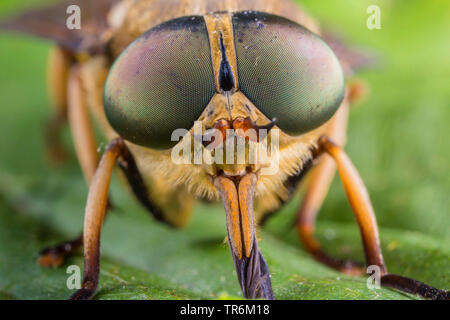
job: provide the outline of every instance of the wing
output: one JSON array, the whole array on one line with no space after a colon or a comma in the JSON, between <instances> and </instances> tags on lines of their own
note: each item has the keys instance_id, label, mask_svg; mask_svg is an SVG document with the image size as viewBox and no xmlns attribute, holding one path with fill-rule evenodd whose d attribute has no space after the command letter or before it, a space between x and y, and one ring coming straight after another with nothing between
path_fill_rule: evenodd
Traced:
<instances>
[{"instance_id":1,"label":"wing","mask_svg":"<svg viewBox=\"0 0 450 320\"><path fill-rule=\"evenodd\" d=\"M373 52L366 50L354 47L350 45L340 36L334 32L325 29L322 33L322 37L327 43L335 53L342 65L346 75L350 75L359 70L374 67L378 63L379 57Z\"/></svg>"},{"instance_id":2,"label":"wing","mask_svg":"<svg viewBox=\"0 0 450 320\"><path fill-rule=\"evenodd\" d=\"M105 51L107 40L104 35L110 28L108 21L108 14L115 4L119 3L121 0L63 0L49 6L30 10L13 18L0 22L0 29L20 32L34 35L54 41L71 52L88 52L93 53ZM66 22L70 15L66 12L69 5L78 5L81 10L81 29L70 30L67 26Z\"/></svg>"}]
</instances>

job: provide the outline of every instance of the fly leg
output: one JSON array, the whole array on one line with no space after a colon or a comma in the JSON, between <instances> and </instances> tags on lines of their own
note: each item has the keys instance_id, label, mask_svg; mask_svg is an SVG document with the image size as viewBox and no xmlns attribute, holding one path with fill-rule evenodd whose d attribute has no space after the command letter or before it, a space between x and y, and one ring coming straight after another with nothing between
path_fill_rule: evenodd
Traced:
<instances>
[{"instance_id":1,"label":"fly leg","mask_svg":"<svg viewBox=\"0 0 450 320\"><path fill-rule=\"evenodd\" d=\"M115 138L109 145L102 157L91 183L86 206L83 233L84 255L84 276L82 286L79 290L72 295L71 299L88 299L92 298L95 292L99 281L100 247L100 235L102 226L108 206L108 191L112 172L116 163L123 171L135 195L141 204L152 214L155 219L165 223L171 225L166 219L162 209L151 201L148 197L148 190L132 156L124 141L120 138Z\"/></svg>"},{"instance_id":2,"label":"fly leg","mask_svg":"<svg viewBox=\"0 0 450 320\"><path fill-rule=\"evenodd\" d=\"M97 145L88 109L86 96L82 81L81 73L82 71L81 66L73 66L69 73L68 82L68 116L74 142L75 148L79 162L87 184L90 185L97 168L98 160ZM119 166L122 170L133 192L142 205L150 212L155 219L173 226L177 225L177 220L173 219L169 222L161 209L153 203L149 196L148 190L141 176L134 159L128 149L124 149ZM58 267L63 263L64 259L83 245L83 235L81 234L76 238L42 250L38 259L38 263L42 266L49 267ZM109 199L106 206L106 213L111 206Z\"/></svg>"},{"instance_id":3,"label":"fly leg","mask_svg":"<svg viewBox=\"0 0 450 320\"><path fill-rule=\"evenodd\" d=\"M319 151L329 154L335 162L343 185L357 222L359 227L363 244L367 266L378 266L381 278L381 284L405 292L419 295L422 297L432 299L450 299L450 292L437 289L416 280L393 274L389 274L385 265L380 246L378 229L374 212L368 193L362 180L353 164L344 151L330 140L327 136L322 136L319 140Z\"/></svg>"},{"instance_id":4,"label":"fly leg","mask_svg":"<svg viewBox=\"0 0 450 320\"><path fill-rule=\"evenodd\" d=\"M57 164L63 162L67 156L65 149L61 142L61 132L67 121L67 80L70 67L73 62L73 59L68 51L56 46L51 51L48 58L47 71L47 85L49 92L49 97L54 110L52 116L48 121L44 132L45 142L47 149L47 153L49 158L52 162Z\"/></svg>"},{"instance_id":5,"label":"fly leg","mask_svg":"<svg viewBox=\"0 0 450 320\"><path fill-rule=\"evenodd\" d=\"M83 238L84 248L84 275L81 288L72 295L71 299L90 299L94 294L98 285L99 277L100 253L100 235L107 205L108 193L109 186L112 172L117 160L126 148L124 141L119 138L112 141L109 145L101 160L91 183L88 196L85 213Z\"/></svg>"},{"instance_id":6,"label":"fly leg","mask_svg":"<svg viewBox=\"0 0 450 320\"><path fill-rule=\"evenodd\" d=\"M335 173L336 167L332 159L323 155L319 160L319 163L311 169L306 193L297 215L296 227L298 235L306 250L318 261L328 266L346 274L357 275L363 275L365 271L362 264L348 260L342 260L329 256L322 248L319 242L314 235L315 227L315 223L318 213L327 193Z\"/></svg>"},{"instance_id":7,"label":"fly leg","mask_svg":"<svg viewBox=\"0 0 450 320\"><path fill-rule=\"evenodd\" d=\"M97 144L88 110L86 97L81 78L81 66L75 65L70 70L67 79L64 83L67 87L67 107L68 117L77 156L87 184L89 185L95 172L98 162ZM82 234L76 238L42 250L38 259L38 264L45 267L58 267L64 262L64 258L82 246ZM59 84L61 92L64 86Z\"/></svg>"},{"instance_id":8,"label":"fly leg","mask_svg":"<svg viewBox=\"0 0 450 320\"><path fill-rule=\"evenodd\" d=\"M364 274L365 272L362 264L349 260L342 260L329 256L322 248L319 242L314 235L316 219L334 176L336 170L336 166L333 160L326 155L320 155L317 151L313 162L316 162L308 174L307 190L296 218L296 227L298 235L306 250L318 261L330 267L347 274L358 275ZM345 145L349 104L346 98L332 120L330 125L327 129L327 136L329 136L340 145Z\"/></svg>"},{"instance_id":9,"label":"fly leg","mask_svg":"<svg viewBox=\"0 0 450 320\"><path fill-rule=\"evenodd\" d=\"M63 263L65 258L72 253L81 248L83 243L83 238L81 234L73 240L66 241L54 246L50 247L44 249L39 252L38 265L45 267L51 267L55 268L61 266Z\"/></svg>"}]
</instances>

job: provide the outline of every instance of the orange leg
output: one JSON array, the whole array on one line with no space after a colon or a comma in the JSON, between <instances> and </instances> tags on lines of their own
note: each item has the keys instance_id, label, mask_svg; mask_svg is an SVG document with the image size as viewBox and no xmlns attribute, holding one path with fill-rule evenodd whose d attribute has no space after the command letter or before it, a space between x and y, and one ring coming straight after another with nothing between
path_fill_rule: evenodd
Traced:
<instances>
[{"instance_id":1,"label":"orange leg","mask_svg":"<svg viewBox=\"0 0 450 320\"><path fill-rule=\"evenodd\" d=\"M77 292L72 295L71 299L90 299L94 294L97 287L99 278L100 250L100 235L107 205L108 192L111 176L116 161L126 147L122 139L115 139L109 145L101 160L97 170L92 180L87 201L85 214L83 240L84 246L84 276L82 286Z\"/></svg>"},{"instance_id":2,"label":"orange leg","mask_svg":"<svg viewBox=\"0 0 450 320\"><path fill-rule=\"evenodd\" d=\"M89 185L98 165L99 157L97 151L97 144L87 104L87 98L83 86L81 76L81 68L78 66L72 69L69 76L67 85L68 87L68 117L77 156L78 159L87 184Z\"/></svg>"},{"instance_id":3,"label":"orange leg","mask_svg":"<svg viewBox=\"0 0 450 320\"><path fill-rule=\"evenodd\" d=\"M94 174L98 163L97 145L87 105L87 101L81 78L80 66L73 66L70 70L67 79L60 78L59 81L67 80L63 83L59 83L54 88L60 88L56 92L55 96L60 100L60 104L64 102L63 88L66 87L67 97L67 107L68 117L77 156L87 184L89 185ZM76 238L42 250L38 259L38 264L45 267L58 267L64 262L64 258L81 247L83 243L81 234ZM62 60L61 56L53 61ZM56 85L56 76L54 75L54 84ZM63 63L60 61L61 69ZM53 132L52 135L58 134Z\"/></svg>"},{"instance_id":4,"label":"orange leg","mask_svg":"<svg viewBox=\"0 0 450 320\"><path fill-rule=\"evenodd\" d=\"M336 167L332 159L324 155L319 159L319 163L311 170L308 183L308 187L301 206L298 212L296 225L298 234L305 248L316 260L344 273L354 275L363 275L365 271L362 265L349 260L340 260L327 255L323 250L319 242L314 235L315 227L315 223L318 213L327 193L335 173Z\"/></svg>"},{"instance_id":5,"label":"orange leg","mask_svg":"<svg viewBox=\"0 0 450 320\"><path fill-rule=\"evenodd\" d=\"M99 158L97 151L97 144L88 108L86 94L83 85L81 74L81 67L77 65L72 67L69 73L67 86L68 108L68 117L77 156L88 187L90 185L97 168ZM119 164L127 179L134 193L143 206L151 212L155 219L171 224L165 218L160 208L153 204L148 195L148 191L142 179L132 156L128 153L128 165ZM42 250L38 259L38 264L45 267L58 267L63 263L65 258L78 249L83 245L83 235L81 234L76 238ZM109 199L107 202L107 208L111 207Z\"/></svg>"},{"instance_id":6,"label":"orange leg","mask_svg":"<svg viewBox=\"0 0 450 320\"><path fill-rule=\"evenodd\" d=\"M53 115L48 122L44 132L48 156L51 161L57 164L63 162L66 158L66 152L60 140L61 136L61 132L67 120L67 80L70 67L73 62L73 59L69 52L59 47L54 47L51 51L48 58L47 73L47 85L49 92L49 97L54 110Z\"/></svg>"},{"instance_id":7,"label":"orange leg","mask_svg":"<svg viewBox=\"0 0 450 320\"><path fill-rule=\"evenodd\" d=\"M323 250L314 235L316 219L328 191L336 170L336 166L334 160L327 155L323 155L315 160L317 162L309 173L307 190L300 208L297 215L296 224L298 235L305 248L316 260L344 273L354 275L360 275L365 274L365 270L361 264L348 260L340 260L327 255ZM331 124L327 129L327 135L340 145L345 145L345 139L349 107L347 99L340 108L332 120Z\"/></svg>"},{"instance_id":8,"label":"orange leg","mask_svg":"<svg viewBox=\"0 0 450 320\"><path fill-rule=\"evenodd\" d=\"M423 297L433 299L449 299L450 295L447 291L436 289L421 282L398 275L388 274L381 251L378 229L374 212L368 193L360 176L351 161L343 150L335 144L326 136L322 136L319 140L319 152L325 152L330 155L335 162L342 182L359 227L365 253L366 265L370 266L374 265L379 267L382 285L394 288L408 293L417 294Z\"/></svg>"},{"instance_id":9,"label":"orange leg","mask_svg":"<svg viewBox=\"0 0 450 320\"><path fill-rule=\"evenodd\" d=\"M122 138L115 138L109 145L100 162L92 179L87 200L82 241L84 245L84 276L82 288L75 292L71 299L90 299L94 295L99 281L100 247L100 233L108 206L108 191L112 172L116 163L122 170L135 195L140 202L147 210L151 212L154 218L162 222L169 224L160 208L153 203L148 197L148 190L132 156L125 143Z\"/></svg>"},{"instance_id":10,"label":"orange leg","mask_svg":"<svg viewBox=\"0 0 450 320\"><path fill-rule=\"evenodd\" d=\"M88 186L90 185L97 168L99 159L97 148L97 144L91 119L88 108L85 85L82 81L87 79L82 77L82 67L79 65L73 65L68 72L67 77L60 77L58 83L56 75L58 70L63 73L63 52L57 51L53 54L57 57L52 59L53 65L50 79L54 79L49 83L53 86L55 102L60 101L62 105L68 104L66 109L75 149L79 163ZM127 150L127 165L119 163L119 167L122 169L131 188L137 198L140 202L152 215L156 219L170 225L174 224L168 221L160 208L151 201L148 190L140 174L136 164L131 154ZM81 234L76 238L69 241L65 241L57 245L46 248L39 253L38 264L45 267L58 267L63 263L65 258L83 246L83 235ZM108 210L111 206L109 199L106 206ZM61 67L58 69L54 65Z\"/></svg>"},{"instance_id":11,"label":"orange leg","mask_svg":"<svg viewBox=\"0 0 450 320\"><path fill-rule=\"evenodd\" d=\"M319 138L319 147L329 154L336 163L339 174L356 219L359 227L363 243L366 261L367 265L378 265L382 274L386 274L386 270L380 247L378 229L374 212L368 193L362 180L353 164L344 151L332 142L326 137Z\"/></svg>"}]
</instances>

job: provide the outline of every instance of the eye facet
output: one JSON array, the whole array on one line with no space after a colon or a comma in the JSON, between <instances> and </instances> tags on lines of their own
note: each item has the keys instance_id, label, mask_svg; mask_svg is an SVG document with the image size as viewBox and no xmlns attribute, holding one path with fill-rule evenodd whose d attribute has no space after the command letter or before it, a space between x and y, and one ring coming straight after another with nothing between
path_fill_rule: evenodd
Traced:
<instances>
[{"instance_id":1,"label":"eye facet","mask_svg":"<svg viewBox=\"0 0 450 320\"><path fill-rule=\"evenodd\" d=\"M297 135L316 128L331 118L343 100L344 92L344 76L338 60L332 51L323 40L300 25L281 17L265 13L245 11L233 15L233 23L238 67L239 89L269 118L277 118L277 125L284 131L290 134Z\"/></svg>"},{"instance_id":2,"label":"eye facet","mask_svg":"<svg viewBox=\"0 0 450 320\"><path fill-rule=\"evenodd\" d=\"M110 123L117 133L127 140L137 144L153 148L167 148L177 143L171 141L171 135L174 130L180 128L190 129L203 110L211 99L215 91L215 84L206 25L203 17L194 16L180 18L166 22L149 30L132 43L117 59L111 69L105 84L104 97L105 113Z\"/></svg>"}]
</instances>

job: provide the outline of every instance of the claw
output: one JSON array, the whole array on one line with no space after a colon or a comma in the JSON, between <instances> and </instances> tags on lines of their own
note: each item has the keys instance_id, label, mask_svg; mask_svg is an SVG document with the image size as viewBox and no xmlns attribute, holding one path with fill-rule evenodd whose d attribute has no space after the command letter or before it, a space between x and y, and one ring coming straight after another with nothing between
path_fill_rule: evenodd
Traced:
<instances>
[{"instance_id":1,"label":"claw","mask_svg":"<svg viewBox=\"0 0 450 320\"><path fill-rule=\"evenodd\" d=\"M64 260L64 256L53 251L49 251L48 253L40 253L40 255L38 259L37 260L38 265L48 268L55 268L59 267L63 264Z\"/></svg>"},{"instance_id":2,"label":"claw","mask_svg":"<svg viewBox=\"0 0 450 320\"><path fill-rule=\"evenodd\" d=\"M37 260L37 262L40 266L50 268L56 268L62 265L66 257L82 246L82 236L79 237L71 241L65 242L53 247L46 248L39 252L39 257Z\"/></svg>"},{"instance_id":3,"label":"claw","mask_svg":"<svg viewBox=\"0 0 450 320\"><path fill-rule=\"evenodd\" d=\"M70 300L91 300L94 295L97 288L97 287L94 283L94 281L92 281L84 279L83 282L82 288L76 291L69 299Z\"/></svg>"}]
</instances>

